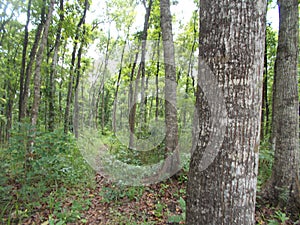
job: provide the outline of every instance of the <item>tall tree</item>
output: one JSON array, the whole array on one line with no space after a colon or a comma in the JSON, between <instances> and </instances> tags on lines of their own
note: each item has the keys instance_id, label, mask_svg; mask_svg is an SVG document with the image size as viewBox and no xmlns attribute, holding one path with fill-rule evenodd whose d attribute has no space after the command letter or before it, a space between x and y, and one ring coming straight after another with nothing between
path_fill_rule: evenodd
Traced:
<instances>
[{"instance_id":1,"label":"tall tree","mask_svg":"<svg viewBox=\"0 0 300 225\"><path fill-rule=\"evenodd\" d=\"M142 45L141 50L141 60L139 65L137 74L136 78L134 95L133 98L135 103L138 96L136 95L141 94L141 101L140 105L141 117L139 118L144 118L144 108L145 110L144 101L145 95L144 91L145 87L144 88L145 82L145 68L146 50L147 40L148 34L149 22L153 0L149 0L148 6L147 7L146 0L142 1L146 11L145 15L143 31L141 33L138 38L141 38ZM130 106L130 114L129 119L130 129L130 133L129 148L134 148L134 136L135 132L136 114L136 104ZM140 81L141 82L141 86L139 90L139 88L138 82ZM142 124L143 119L141 119L141 126Z\"/></svg>"},{"instance_id":2,"label":"tall tree","mask_svg":"<svg viewBox=\"0 0 300 225\"><path fill-rule=\"evenodd\" d=\"M83 11L82 15L77 25L76 30L73 46L73 47L70 70L70 74L68 86L68 90L66 104L64 116L64 132L66 133L69 131L70 127L70 113L72 102L72 101L74 94L74 84L76 68L75 67L76 56L77 48L80 38L80 32L82 27L85 22L86 15L89 7L89 2L90 1L86 0L84 2Z\"/></svg>"},{"instance_id":3,"label":"tall tree","mask_svg":"<svg viewBox=\"0 0 300 225\"><path fill-rule=\"evenodd\" d=\"M55 38L54 51L52 61L50 68L50 74L48 87L49 107L49 118L48 127L50 131L54 131L55 107L55 79L57 71L58 57L59 50L61 43L61 39L62 27L64 19L64 0L60 0L59 13L59 20Z\"/></svg>"},{"instance_id":4,"label":"tall tree","mask_svg":"<svg viewBox=\"0 0 300 225\"><path fill-rule=\"evenodd\" d=\"M25 36L23 45L22 64L20 76L20 94L19 99L20 97L19 104L19 120L21 121L26 115L27 106L29 89L30 87L30 82L33 68L38 48L40 41L41 35L43 31L44 24L46 21L45 14L46 16L46 2L47 1L43 0L43 2L41 10L41 20L36 30L34 42L31 49L29 57L29 61L26 66L26 70L24 67L26 62L26 49L28 44L26 40L26 38L28 38L28 26L30 18L30 14L31 2L30 0L28 4L27 16L27 20L25 28Z\"/></svg>"},{"instance_id":5,"label":"tall tree","mask_svg":"<svg viewBox=\"0 0 300 225\"><path fill-rule=\"evenodd\" d=\"M32 108L31 115L31 123L34 127L37 124L38 114L40 99L41 79L41 69L43 58L44 50L47 45L48 35L48 33L51 21L54 8L55 0L51 0L50 2L49 9L45 23L43 29L43 33L41 41L36 57L36 62L34 78L34 95Z\"/></svg>"},{"instance_id":6,"label":"tall tree","mask_svg":"<svg viewBox=\"0 0 300 225\"><path fill-rule=\"evenodd\" d=\"M266 0L244 1L234 0L229 3L225 0L200 0L200 18L199 61L198 86L196 96L196 114L195 118L194 147L191 160L187 191L187 224L254 224L258 153L260 130L260 120L262 81L264 56ZM222 114L227 108L227 116Z\"/></svg>"},{"instance_id":7,"label":"tall tree","mask_svg":"<svg viewBox=\"0 0 300 225\"><path fill-rule=\"evenodd\" d=\"M299 30L299 21L298 0L278 0L279 12L279 32L277 54L275 64L275 68L273 92L273 119L272 123L273 127L273 143L275 150L275 155L271 178L267 183L264 190L266 196L273 205L285 207L291 212L298 216L300 209L300 195L299 172L300 165L299 152L299 113L298 90L298 52Z\"/></svg>"},{"instance_id":8,"label":"tall tree","mask_svg":"<svg viewBox=\"0 0 300 225\"><path fill-rule=\"evenodd\" d=\"M143 121L145 113L145 101L146 103L145 94L145 75L146 77L145 71L146 73L145 67L146 53L147 39L148 35L149 21L152 7L153 1L154 0L149 0L148 7L146 6L146 2L147 1L143 0L143 2L146 12L145 16L144 27L142 35L142 40L141 59L140 65L141 69L141 98L140 109L141 113L140 118L141 118L140 123L141 123L141 127L145 127L143 125Z\"/></svg>"},{"instance_id":9,"label":"tall tree","mask_svg":"<svg viewBox=\"0 0 300 225\"><path fill-rule=\"evenodd\" d=\"M175 53L172 30L172 17L170 9L170 0L160 0L160 11L161 25L163 45L164 55L165 79L165 112L166 134L166 158L169 158L170 160L166 160L165 167L162 172L164 173L166 172L170 174L177 172L179 165L178 133L177 110L177 96L176 92L177 88L176 77Z\"/></svg>"},{"instance_id":10,"label":"tall tree","mask_svg":"<svg viewBox=\"0 0 300 225\"><path fill-rule=\"evenodd\" d=\"M28 32L31 13L31 0L28 1L27 12L27 18L25 26L24 37L23 42L22 61L20 75L20 87L19 106L19 120L20 122L23 116L24 118L24 112L22 112L23 108L22 106L23 104L23 97L24 85L24 81L26 65L26 59L28 42L29 30Z\"/></svg>"}]
</instances>

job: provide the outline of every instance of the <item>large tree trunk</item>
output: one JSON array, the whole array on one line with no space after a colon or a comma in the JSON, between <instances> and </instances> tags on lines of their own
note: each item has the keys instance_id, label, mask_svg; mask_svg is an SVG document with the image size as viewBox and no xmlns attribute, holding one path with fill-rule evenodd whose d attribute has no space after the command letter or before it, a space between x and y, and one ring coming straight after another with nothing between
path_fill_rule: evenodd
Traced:
<instances>
[{"instance_id":1,"label":"large tree trunk","mask_svg":"<svg viewBox=\"0 0 300 225\"><path fill-rule=\"evenodd\" d=\"M291 212L298 216L300 209L300 195L299 172L300 165L299 158L299 113L298 90L298 41L299 37L298 12L298 0L278 0L279 10L279 35L277 53L275 65L275 69L273 97L273 135L275 151L275 158L271 178L264 188L265 195L272 204L278 206L285 207Z\"/></svg>"},{"instance_id":2,"label":"large tree trunk","mask_svg":"<svg viewBox=\"0 0 300 225\"><path fill-rule=\"evenodd\" d=\"M176 92L177 88L176 77L175 52L173 40L172 27L172 16L170 10L170 0L160 0L160 14L162 35L164 54L165 78L165 111L166 133L166 154L165 156L167 159L164 165L163 173L167 173L170 175L172 175L178 171L179 167L179 160L178 137L177 108L177 96Z\"/></svg>"},{"instance_id":3,"label":"large tree trunk","mask_svg":"<svg viewBox=\"0 0 300 225\"><path fill-rule=\"evenodd\" d=\"M245 1L233 0L229 3L225 0L200 0L200 40L198 86L196 96L196 106L194 139L187 191L187 213L186 224L192 225L225 224L247 225L254 224L258 155L260 128L261 99L265 34L265 21L266 1L261 0L255 1Z\"/></svg>"}]
</instances>

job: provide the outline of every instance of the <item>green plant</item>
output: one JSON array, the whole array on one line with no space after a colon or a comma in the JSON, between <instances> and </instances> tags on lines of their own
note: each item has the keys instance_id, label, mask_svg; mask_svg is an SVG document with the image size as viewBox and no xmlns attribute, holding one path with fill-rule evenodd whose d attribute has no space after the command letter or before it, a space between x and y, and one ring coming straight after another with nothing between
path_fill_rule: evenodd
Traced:
<instances>
[{"instance_id":1,"label":"green plant","mask_svg":"<svg viewBox=\"0 0 300 225\"><path fill-rule=\"evenodd\" d=\"M165 194L165 192L169 187L169 185L164 183L162 183L160 187L159 193L163 195Z\"/></svg>"},{"instance_id":2,"label":"green plant","mask_svg":"<svg viewBox=\"0 0 300 225\"><path fill-rule=\"evenodd\" d=\"M168 217L168 221L172 223L179 223L185 221L186 215L186 203L185 201L181 196L179 200L178 200L180 207L182 211L182 213L178 215L171 215Z\"/></svg>"},{"instance_id":3,"label":"green plant","mask_svg":"<svg viewBox=\"0 0 300 225\"><path fill-rule=\"evenodd\" d=\"M260 146L259 159L259 171L258 175L257 188L259 192L261 186L268 180L271 175L273 162L274 156L274 152L271 147L269 141L269 136L266 136L264 141L263 139Z\"/></svg>"},{"instance_id":4,"label":"green plant","mask_svg":"<svg viewBox=\"0 0 300 225\"><path fill-rule=\"evenodd\" d=\"M39 209L48 210L56 224L58 219L61 221L74 221L80 217L80 213L88 203L86 202L81 202L73 204L64 212L60 212L63 202L71 196L75 196L79 199L83 199L86 194L85 188L92 188L94 184L94 172L84 160L76 144L75 138L69 134L65 134L62 130L58 129L53 132L42 132L38 130L34 131L30 125L26 124L20 124L17 128L11 131L11 136L9 146L5 149L1 149L0 155L1 161L6 162L0 164L1 173L0 180L0 201L2 222L11 223L20 222L39 210Z\"/></svg>"},{"instance_id":5,"label":"green plant","mask_svg":"<svg viewBox=\"0 0 300 225\"><path fill-rule=\"evenodd\" d=\"M289 218L285 213L280 211L281 210L277 210L273 216L273 218L269 220L268 221L268 225L276 225L285 224L288 219L289 221Z\"/></svg>"},{"instance_id":6,"label":"green plant","mask_svg":"<svg viewBox=\"0 0 300 225\"><path fill-rule=\"evenodd\" d=\"M163 215L164 210L166 207L166 205L165 204L158 201L155 206L154 215L157 217L162 217Z\"/></svg>"}]
</instances>

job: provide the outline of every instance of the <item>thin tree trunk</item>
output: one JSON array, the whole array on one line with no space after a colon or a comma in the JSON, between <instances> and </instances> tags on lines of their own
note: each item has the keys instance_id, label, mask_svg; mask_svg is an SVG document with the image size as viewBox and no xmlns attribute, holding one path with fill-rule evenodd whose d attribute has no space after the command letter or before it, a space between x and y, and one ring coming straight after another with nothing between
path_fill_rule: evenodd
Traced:
<instances>
[{"instance_id":1,"label":"thin tree trunk","mask_svg":"<svg viewBox=\"0 0 300 225\"><path fill-rule=\"evenodd\" d=\"M74 133L76 138L78 139L79 135L79 104L78 99L79 87L81 75L83 72L81 68L81 64L82 54L83 48L85 44L86 27L85 26L85 16L83 19L83 29L80 47L78 51L77 58L76 78L75 89L74 111L74 117L73 121L74 127ZM89 5L88 1L85 1L85 10L87 10L89 6L88 3ZM86 13L87 12L83 13L86 14Z\"/></svg>"},{"instance_id":2,"label":"thin tree trunk","mask_svg":"<svg viewBox=\"0 0 300 225\"><path fill-rule=\"evenodd\" d=\"M44 29L41 41L38 52L36 58L36 63L34 81L34 96L31 114L31 122L32 126L36 126L38 117L38 113L40 100L40 96L41 78L41 69L44 51L45 46L47 45L48 33L52 17L52 15L54 8L55 0L51 0L48 13L47 18L45 22Z\"/></svg>"},{"instance_id":3,"label":"thin tree trunk","mask_svg":"<svg viewBox=\"0 0 300 225\"><path fill-rule=\"evenodd\" d=\"M135 81L133 97L131 101L129 117L130 136L129 141L129 147L130 149L134 149L135 147L135 139L134 141L135 133L135 126L136 112L137 100L137 96L139 92L139 84L141 73L141 67L139 67L137 72L137 76Z\"/></svg>"},{"instance_id":4,"label":"thin tree trunk","mask_svg":"<svg viewBox=\"0 0 300 225\"><path fill-rule=\"evenodd\" d=\"M28 1L27 12L27 18L25 26L24 38L23 42L22 61L21 65L20 78L20 83L19 105L19 122L21 122L21 120L24 116L25 114L23 111L23 106L22 108L24 96L24 80L26 65L27 48L28 44L28 37L29 35L28 28L30 20L31 10L31 4L32 0L30 0Z\"/></svg>"},{"instance_id":5,"label":"thin tree trunk","mask_svg":"<svg viewBox=\"0 0 300 225\"><path fill-rule=\"evenodd\" d=\"M74 127L74 134L77 139L78 139L79 135L79 105L78 98L79 86L81 74L81 61L83 44L84 40L82 40L81 45L78 52L77 57L77 67L76 71L77 73L75 87L75 91L74 108L74 117L73 121ZM85 33L84 31L83 33Z\"/></svg>"},{"instance_id":6,"label":"thin tree trunk","mask_svg":"<svg viewBox=\"0 0 300 225\"><path fill-rule=\"evenodd\" d=\"M26 68L24 86L22 92L20 92L20 103L21 103L19 107L20 112L19 113L19 119L20 121L24 118L26 117L27 113L26 114L29 89L29 88L32 72L32 71L36 56L39 45L40 39L43 29L45 21L45 11L46 1L44 0L43 9L42 7L41 14L41 23L38 25L36 33L34 42L30 52L29 61ZM21 82L22 78L21 80L20 78L20 84Z\"/></svg>"},{"instance_id":7,"label":"thin tree trunk","mask_svg":"<svg viewBox=\"0 0 300 225\"><path fill-rule=\"evenodd\" d=\"M255 224L255 206L258 165L258 152L260 141L261 99L263 72L263 60L264 54L266 1L246 1L232 0L229 5L228 0L200 0L200 36L198 82L196 97L196 110L193 136L194 140L187 187L187 205L186 224L199 225L219 224L246 225Z\"/></svg>"},{"instance_id":8,"label":"thin tree trunk","mask_svg":"<svg viewBox=\"0 0 300 225\"><path fill-rule=\"evenodd\" d=\"M54 48L54 52L53 56L50 70L49 87L48 86L49 92L49 118L48 127L49 131L53 131L54 130L55 110L55 77L57 72L58 54L61 41L62 24L64 20L64 0L60 0L60 10L59 14L60 18L58 24L55 41Z\"/></svg>"},{"instance_id":9,"label":"thin tree trunk","mask_svg":"<svg viewBox=\"0 0 300 225\"><path fill-rule=\"evenodd\" d=\"M128 107L130 111L129 116L129 126L130 130L129 143L129 148L132 149L133 149L134 141L134 136L135 122L136 104L132 104L135 103L135 94L133 88L133 82L135 70L137 63L139 52L139 46L136 54L134 62L131 69L130 80L129 90L128 97ZM135 84L135 88L137 88L136 86Z\"/></svg>"},{"instance_id":10,"label":"thin tree trunk","mask_svg":"<svg viewBox=\"0 0 300 225\"><path fill-rule=\"evenodd\" d=\"M71 64L70 71L70 75L69 79L68 88L67 98L65 111L64 116L64 132L67 133L70 129L70 119L70 112L72 103L74 84L74 70L76 57L77 47L79 39L79 34L81 26L83 25L85 20L87 11L89 6L89 4L88 0L85 0L84 9L83 15L82 16L77 26L75 39L74 42L72 54Z\"/></svg>"},{"instance_id":11,"label":"thin tree trunk","mask_svg":"<svg viewBox=\"0 0 300 225\"><path fill-rule=\"evenodd\" d=\"M161 32L159 32L157 47L157 55L156 72L155 78L156 90L156 98L154 99L156 99L155 103L156 101L155 112L155 120L158 121L159 109L159 85L158 87L159 81L160 64L160 46L161 36Z\"/></svg>"},{"instance_id":12,"label":"thin tree trunk","mask_svg":"<svg viewBox=\"0 0 300 225\"><path fill-rule=\"evenodd\" d=\"M121 80L122 70L123 64L123 60L126 46L128 38L128 36L127 34L125 41L122 51L121 55L121 59L119 71L117 80L117 84L114 97L113 110L113 119L112 117L113 123L113 131L116 132L116 115L117 105L118 93ZM128 32L129 34L129 30L128 28Z\"/></svg>"},{"instance_id":13,"label":"thin tree trunk","mask_svg":"<svg viewBox=\"0 0 300 225\"><path fill-rule=\"evenodd\" d=\"M63 76L65 76L64 69L63 64L64 66L65 60L65 56L67 48L68 41L66 40L64 43L62 50L61 64L60 68L60 75L59 88L58 101L59 119L59 124L64 124L64 115L62 102L63 100L63 87L62 89L63 83Z\"/></svg>"},{"instance_id":14,"label":"thin tree trunk","mask_svg":"<svg viewBox=\"0 0 300 225\"><path fill-rule=\"evenodd\" d=\"M160 0L160 11L161 25L162 35L164 54L165 78L165 111L166 133L166 150L165 157L166 159L162 173L168 173L170 176L178 172L180 162L179 159L178 134L177 109L177 90L176 75L175 56L175 52L173 40L172 27L172 17L170 9L170 0Z\"/></svg>"},{"instance_id":15,"label":"thin tree trunk","mask_svg":"<svg viewBox=\"0 0 300 225\"><path fill-rule=\"evenodd\" d=\"M145 94L145 63L147 40L148 34L149 22L151 11L153 0L149 0L149 3L147 8L145 4L145 7L146 11L144 25L142 36L142 43L141 60L140 64L141 70L141 89L140 93L141 93L140 113L140 124L141 128L143 127L143 123L145 111L145 100L144 102Z\"/></svg>"}]
</instances>

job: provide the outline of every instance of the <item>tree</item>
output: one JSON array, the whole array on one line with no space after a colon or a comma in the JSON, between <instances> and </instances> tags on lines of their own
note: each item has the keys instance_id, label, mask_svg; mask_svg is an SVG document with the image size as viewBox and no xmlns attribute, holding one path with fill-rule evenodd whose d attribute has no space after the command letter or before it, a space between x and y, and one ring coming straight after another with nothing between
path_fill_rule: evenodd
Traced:
<instances>
[{"instance_id":1,"label":"tree","mask_svg":"<svg viewBox=\"0 0 300 225\"><path fill-rule=\"evenodd\" d=\"M64 0L60 0L59 11L59 20L58 24L55 38L54 51L50 68L49 84L48 88L49 106L49 118L48 127L50 131L54 130L55 110L55 77L57 72L58 58L59 49L61 44L62 27L64 19Z\"/></svg>"},{"instance_id":2,"label":"tree","mask_svg":"<svg viewBox=\"0 0 300 225\"><path fill-rule=\"evenodd\" d=\"M89 6L89 1L85 0L84 3L82 15L77 25L76 30L73 46L72 57L71 61L70 74L68 86L68 91L67 95L65 111L64 116L64 132L66 133L69 131L70 127L70 123L71 119L70 118L70 114L71 106L74 94L74 83L76 70L76 66L75 65L77 48L80 38L82 26L83 26L85 22L86 16Z\"/></svg>"},{"instance_id":3,"label":"tree","mask_svg":"<svg viewBox=\"0 0 300 225\"><path fill-rule=\"evenodd\" d=\"M31 2L30 0L28 4L27 17L27 21L25 27L25 36L23 44L22 65L21 69L20 78L20 85L19 108L19 120L21 121L25 118L26 114L27 107L29 94L30 84L33 69L40 40L44 25L46 21L45 14L46 16L46 2L47 1L43 0L43 2L41 10L41 15L40 13L41 18L36 30L34 42L31 49L29 57L29 61L26 66L26 70L25 68L26 58L26 49L28 44L28 40L26 40L28 37L28 28L30 17Z\"/></svg>"},{"instance_id":4,"label":"tree","mask_svg":"<svg viewBox=\"0 0 300 225\"><path fill-rule=\"evenodd\" d=\"M298 216L300 209L300 195L299 172L300 165L299 152L299 113L298 90L298 57L299 25L298 16L299 18L298 5L298 0L278 0L279 10L279 32L277 53L276 58L273 91L273 116L272 118L273 132L272 136L273 140L273 146L275 150L275 155L271 178L264 188L264 196L275 206L279 205Z\"/></svg>"},{"instance_id":5,"label":"tree","mask_svg":"<svg viewBox=\"0 0 300 225\"><path fill-rule=\"evenodd\" d=\"M143 118L144 112L144 101L145 95L144 91L145 77L145 65L146 49L148 32L149 24L149 19L150 17L153 0L149 0L148 6L146 6L146 2L147 1L143 0L143 3L146 11L145 16L143 31L141 33L141 40L142 44L141 55L141 60L138 69L136 80L135 90L133 98L135 103L138 96L136 95L141 94L141 102L140 106L141 110L141 118ZM136 104L130 106L130 111L131 109L129 121L130 125L130 135L129 146L130 148L134 148L134 136L135 132L136 114ZM139 92L138 90L139 86L137 82L141 80L141 87ZM139 78L142 77L141 79ZM142 125L142 120L141 123Z\"/></svg>"},{"instance_id":6,"label":"tree","mask_svg":"<svg viewBox=\"0 0 300 225\"><path fill-rule=\"evenodd\" d=\"M258 153L260 130L260 120L262 81L264 56L266 2L262 0L256 1L242 1L234 0L230 2L222 0L215 1L205 0L200 0L200 35L198 84L196 96L196 106L194 139L192 156L190 164L187 192L187 224L254 224ZM227 116L223 112L227 110Z\"/></svg>"},{"instance_id":7,"label":"tree","mask_svg":"<svg viewBox=\"0 0 300 225\"><path fill-rule=\"evenodd\" d=\"M175 53L172 30L172 17L170 9L170 0L160 0L160 12L162 36L163 44L164 56L165 78L165 112L166 134L166 157L170 157L171 161L167 160L164 166L163 173L167 172L171 175L172 173L177 172L179 165L178 133L177 112L177 96L176 92L177 88L176 77Z\"/></svg>"},{"instance_id":8,"label":"tree","mask_svg":"<svg viewBox=\"0 0 300 225\"><path fill-rule=\"evenodd\" d=\"M36 64L34 78L34 96L31 114L31 124L36 127L38 117L38 113L40 101L41 78L41 69L43 57L44 49L45 48L47 44L48 34L54 8L55 1L51 0L50 2L49 9L45 23L43 29L43 33L41 41L36 57Z\"/></svg>"}]
</instances>

